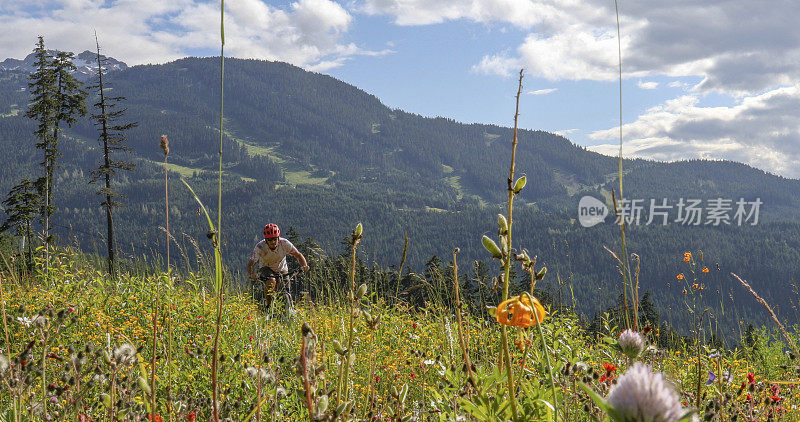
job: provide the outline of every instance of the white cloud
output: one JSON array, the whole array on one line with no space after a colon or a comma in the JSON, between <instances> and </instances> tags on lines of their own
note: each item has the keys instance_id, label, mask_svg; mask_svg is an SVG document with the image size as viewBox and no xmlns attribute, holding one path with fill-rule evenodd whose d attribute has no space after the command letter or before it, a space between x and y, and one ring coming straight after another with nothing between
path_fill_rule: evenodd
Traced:
<instances>
[{"instance_id":1,"label":"white cloud","mask_svg":"<svg viewBox=\"0 0 800 422\"><path fill-rule=\"evenodd\" d=\"M576 128L571 128L573 129L569 129L553 131L553 133L561 136L566 138L569 135L580 131Z\"/></svg>"},{"instance_id":2,"label":"white cloud","mask_svg":"<svg viewBox=\"0 0 800 422\"><path fill-rule=\"evenodd\" d=\"M543 89L531 91L527 92L527 94L534 95L546 95L557 91L557 88L549 88L547 89Z\"/></svg>"},{"instance_id":3,"label":"white cloud","mask_svg":"<svg viewBox=\"0 0 800 422\"><path fill-rule=\"evenodd\" d=\"M0 24L4 29L0 34L0 56L21 58L30 53L38 35L43 35L48 48L77 51L93 48L93 28L97 31L105 53L131 64L160 63L200 52L204 54L218 54L220 43L219 23L220 13L219 2L211 0L52 0L40 7L0 6ZM308 68L323 69L339 65L352 55L365 53L353 44L340 44L340 39L351 27L354 18L340 5L333 0L298 0L284 9L272 6L265 0L240 0L225 3L225 54L231 56L285 61Z\"/></svg>"},{"instance_id":4,"label":"white cloud","mask_svg":"<svg viewBox=\"0 0 800 422\"><path fill-rule=\"evenodd\" d=\"M633 123L623 125L623 155L631 157L640 157L667 161L692 158L727 159L743 162L787 177L800 178L800 122L796 117L800 112L800 84L779 88L757 95L742 97L737 104L729 107L704 107L699 105L699 98L695 95L687 95L648 110ZM591 133L593 139L611 141L606 144L588 147L598 152L610 155L617 155L619 146L618 142L619 127Z\"/></svg>"},{"instance_id":5,"label":"white cloud","mask_svg":"<svg viewBox=\"0 0 800 422\"><path fill-rule=\"evenodd\" d=\"M523 1L515 0L451 0L447 1L427 0L366 0L356 3L356 9L368 14L386 14L394 17L396 25L424 25L441 23L450 20L467 19L478 22L491 22L495 21L508 22L521 27L530 27L540 22L544 18L559 13L558 9L548 2Z\"/></svg>"},{"instance_id":6,"label":"white cloud","mask_svg":"<svg viewBox=\"0 0 800 422\"><path fill-rule=\"evenodd\" d=\"M646 82L641 80L637 82L637 87L644 90L653 90L657 88L658 88L659 84L658 82L650 81Z\"/></svg>"},{"instance_id":7,"label":"white cloud","mask_svg":"<svg viewBox=\"0 0 800 422\"><path fill-rule=\"evenodd\" d=\"M677 0L668 2L624 2L620 4L623 68L624 77L664 75L676 77L694 76L704 78L698 88L702 91L716 91L743 96L800 80L800 34L792 17L800 15L800 2L785 0L765 4L748 0L719 0L712 2L698 2L694 0ZM424 25L456 20L468 20L481 23L509 23L531 32L516 48L516 55L488 53L474 69L488 74L511 75L512 71L501 66L511 63L525 67L532 75L553 80L614 80L617 76L617 33L614 3L604 0L567 1L547 0L356 0L356 7L367 13L389 15L400 25Z\"/></svg>"}]
</instances>

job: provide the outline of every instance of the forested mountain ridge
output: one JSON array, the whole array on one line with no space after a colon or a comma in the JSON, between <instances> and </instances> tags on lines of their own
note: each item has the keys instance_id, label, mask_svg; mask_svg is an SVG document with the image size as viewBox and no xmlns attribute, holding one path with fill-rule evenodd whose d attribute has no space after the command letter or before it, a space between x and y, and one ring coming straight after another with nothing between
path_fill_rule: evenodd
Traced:
<instances>
[{"instance_id":1,"label":"forested mountain ridge","mask_svg":"<svg viewBox=\"0 0 800 422\"><path fill-rule=\"evenodd\" d=\"M512 133L511 128L479 124L464 124L445 118L428 118L384 106L378 98L338 80L286 64L252 60L225 59L224 194L223 236L225 260L233 269L240 269L267 220L294 227L302 239L312 237L331 255L340 252L339 242L359 220L365 224L363 260L385 265L399 265L404 233L410 235L407 268L420 272L434 255L445 257L460 246L462 265L487 257L480 244L480 235L495 233L496 214L503 211ZM742 315L759 315L742 294L728 283L727 270L740 273L789 314L797 301L777 291L789 287L800 266L799 181L782 178L738 163L697 161L671 163L625 160L625 195L630 198L715 198L763 200L759 226L639 226L629 230L630 250L642 257L642 290L650 290L662 311L680 305L681 290L663 288L684 270L680 257L685 250L703 250L710 264L720 263L721 271L713 274L742 308ZM203 248L206 234L195 203L174 173L184 175L209 205L215 201L216 180L205 171L216 168L218 142L219 58L188 58L161 65L136 66L107 74L114 94L126 96L127 120L140 122L128 135L137 169L118 182L126 207L118 211L119 248L128 256L157 256L163 252L163 175L158 163L164 158L157 142L162 133L170 138L171 226L185 263L195 260L191 237ZM593 313L618 294L619 276L603 245L615 248L620 232L611 222L587 229L576 223L578 199L585 194L608 199L616 181L616 159L588 151L557 135L539 131L521 130L516 169L530 180L516 203L514 238L551 269L543 287L554 289L555 278L570 279L579 307ZM60 143L64 155L57 182L55 223L62 242L76 242L88 251L102 251L104 215L98 211L101 200L87 184L89 170L98 167L97 131L87 118L64 130L67 138ZM6 192L23 177L40 174L33 135L34 123L23 116L29 100L25 74L0 71L0 144L6 153L0 173L0 191ZM509 123L513 116L513 104L509 104Z\"/></svg>"}]
</instances>

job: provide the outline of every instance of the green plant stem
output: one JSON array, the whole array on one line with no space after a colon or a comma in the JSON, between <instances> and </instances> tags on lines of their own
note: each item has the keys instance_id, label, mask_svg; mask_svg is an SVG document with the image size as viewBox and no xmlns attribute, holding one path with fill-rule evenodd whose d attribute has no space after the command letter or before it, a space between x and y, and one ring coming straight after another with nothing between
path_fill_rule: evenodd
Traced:
<instances>
[{"instance_id":1,"label":"green plant stem","mask_svg":"<svg viewBox=\"0 0 800 422\"><path fill-rule=\"evenodd\" d=\"M152 342L152 350L150 374L151 402L151 413L153 420L155 420L156 410L156 387L155 382L156 360L157 332L157 325L159 302L159 297L158 280L154 290L153 320Z\"/></svg>"},{"instance_id":2,"label":"green plant stem","mask_svg":"<svg viewBox=\"0 0 800 422\"><path fill-rule=\"evenodd\" d=\"M463 332L462 304L460 300L458 273L458 267L456 259L456 256L459 250L456 248L453 253L453 273L455 296L458 330L459 342L462 352L462 356L466 367L468 376L473 388L477 388L477 382L472 371L472 366L469 355L465 338Z\"/></svg>"},{"instance_id":3,"label":"green plant stem","mask_svg":"<svg viewBox=\"0 0 800 422\"><path fill-rule=\"evenodd\" d=\"M349 319L348 331L347 350L348 355L342 357L345 359L342 379L340 380L341 386L341 394L338 398L340 404L347 400L349 387L348 382L350 363L349 355L353 353L354 325L354 311L356 307L356 297L355 278L356 256L356 250L360 239L354 236L351 245L351 265L349 277L350 279L350 296Z\"/></svg>"},{"instance_id":4,"label":"green plant stem","mask_svg":"<svg viewBox=\"0 0 800 422\"><path fill-rule=\"evenodd\" d=\"M399 302L398 298L399 294L399 290L402 278L402 271L406 258L408 242L408 235L406 231L404 234L404 245L401 262L398 271L398 276L397 283L395 291L395 300Z\"/></svg>"},{"instance_id":5,"label":"green plant stem","mask_svg":"<svg viewBox=\"0 0 800 422\"><path fill-rule=\"evenodd\" d=\"M509 282L511 262L510 250L511 250L513 216L514 184L515 156L517 144L517 134L519 111L519 102L522 89L523 70L521 69L519 74L518 89L516 97L516 107L514 119L514 127L510 168L509 177L507 181L508 203L508 208L506 242L507 247L502 251L504 255L504 271L502 301L505 302L508 298ZM506 325L501 325L501 339L503 351L503 358L507 374L507 383L508 393L514 419L517 418L518 412L513 375L513 370L510 355Z\"/></svg>"},{"instance_id":6,"label":"green plant stem","mask_svg":"<svg viewBox=\"0 0 800 422\"><path fill-rule=\"evenodd\" d=\"M624 199L623 192L623 157L622 159L623 137L622 126L623 122L622 117L622 74L621 43L620 26L618 6L618 1L615 0L615 6L618 40L618 60L619 82L619 135L620 143L618 163L619 193L620 201ZM622 262L623 266L622 271L626 328L631 328L630 319L628 313L628 272L625 218L623 214L619 222L621 238L622 258ZM615 210L618 209L615 202ZM616 214L619 218L619 213Z\"/></svg>"},{"instance_id":7,"label":"green plant stem","mask_svg":"<svg viewBox=\"0 0 800 422\"><path fill-rule=\"evenodd\" d=\"M538 332L542 346L544 350L546 362L548 368L549 376L551 387L551 391L555 415L554 421L557 421L559 418L559 403L556 395L555 380L553 372L553 368L551 361L547 344L545 340L543 330L541 326L541 322L538 317L538 313L534 310L533 314L535 319L536 319Z\"/></svg>"},{"instance_id":8,"label":"green plant stem","mask_svg":"<svg viewBox=\"0 0 800 422\"><path fill-rule=\"evenodd\" d=\"M224 0L221 0L220 19L221 50L220 59L220 117L219 140L218 197L218 216L216 232L213 238L215 250L215 286L218 299L217 314L214 341L212 369L212 379L213 417L215 422L219 422L218 393L218 352L223 299L222 282L221 244L222 240L221 218L222 214L222 156L224 88Z\"/></svg>"},{"instance_id":9,"label":"green plant stem","mask_svg":"<svg viewBox=\"0 0 800 422\"><path fill-rule=\"evenodd\" d=\"M170 262L170 242L169 219L169 212L168 189L168 178L167 163L168 155L165 151L164 158L164 163L165 185L165 211L166 239L166 261L167 271L169 274Z\"/></svg>"}]
</instances>

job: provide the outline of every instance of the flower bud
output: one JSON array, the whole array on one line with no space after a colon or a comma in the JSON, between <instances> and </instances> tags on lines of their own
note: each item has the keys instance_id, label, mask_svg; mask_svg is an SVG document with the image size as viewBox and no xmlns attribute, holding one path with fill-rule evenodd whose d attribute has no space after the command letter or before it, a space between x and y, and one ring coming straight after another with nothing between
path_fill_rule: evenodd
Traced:
<instances>
[{"instance_id":1,"label":"flower bud","mask_svg":"<svg viewBox=\"0 0 800 422\"><path fill-rule=\"evenodd\" d=\"M526 176L523 176L518 179L514 185L513 189L515 194L517 194L525 187L526 183Z\"/></svg>"},{"instance_id":2,"label":"flower bud","mask_svg":"<svg viewBox=\"0 0 800 422\"><path fill-rule=\"evenodd\" d=\"M506 219L502 214L498 214L498 219L499 235L505 235L508 231L508 223Z\"/></svg>"},{"instance_id":3,"label":"flower bud","mask_svg":"<svg viewBox=\"0 0 800 422\"><path fill-rule=\"evenodd\" d=\"M137 378L137 382L139 387L146 395L150 395L152 391L146 380L142 377L141 376Z\"/></svg>"},{"instance_id":4,"label":"flower bud","mask_svg":"<svg viewBox=\"0 0 800 422\"><path fill-rule=\"evenodd\" d=\"M366 294L367 290L367 285L364 283L365 284L361 284L358 289L356 295L356 300L358 300L360 299Z\"/></svg>"},{"instance_id":5,"label":"flower bud","mask_svg":"<svg viewBox=\"0 0 800 422\"><path fill-rule=\"evenodd\" d=\"M500 249L494 241L487 236L485 234L482 238L482 243L486 250L490 252L494 258L498 259L502 259L502 254Z\"/></svg>"},{"instance_id":6,"label":"flower bud","mask_svg":"<svg viewBox=\"0 0 800 422\"><path fill-rule=\"evenodd\" d=\"M160 147L163 151L165 156L169 154L169 143L168 139L166 135L162 134L160 140Z\"/></svg>"},{"instance_id":7,"label":"flower bud","mask_svg":"<svg viewBox=\"0 0 800 422\"><path fill-rule=\"evenodd\" d=\"M356 357L355 353L351 353L348 358L348 365L351 367L353 367L355 363Z\"/></svg>"},{"instance_id":8,"label":"flower bud","mask_svg":"<svg viewBox=\"0 0 800 422\"><path fill-rule=\"evenodd\" d=\"M362 223L358 223L358 224L355 229L354 232L355 237L360 237L362 236L363 228Z\"/></svg>"},{"instance_id":9,"label":"flower bud","mask_svg":"<svg viewBox=\"0 0 800 422\"><path fill-rule=\"evenodd\" d=\"M343 355L345 354L345 351L343 347L339 341L337 340L333 340L333 345L334 349L338 354Z\"/></svg>"},{"instance_id":10,"label":"flower bud","mask_svg":"<svg viewBox=\"0 0 800 422\"><path fill-rule=\"evenodd\" d=\"M327 395L323 395L318 398L316 409L317 414L321 415L324 414L328 407L329 402L328 397Z\"/></svg>"},{"instance_id":11,"label":"flower bud","mask_svg":"<svg viewBox=\"0 0 800 422\"><path fill-rule=\"evenodd\" d=\"M541 280L544 278L548 268L544 267L535 275L535 279L537 280Z\"/></svg>"}]
</instances>

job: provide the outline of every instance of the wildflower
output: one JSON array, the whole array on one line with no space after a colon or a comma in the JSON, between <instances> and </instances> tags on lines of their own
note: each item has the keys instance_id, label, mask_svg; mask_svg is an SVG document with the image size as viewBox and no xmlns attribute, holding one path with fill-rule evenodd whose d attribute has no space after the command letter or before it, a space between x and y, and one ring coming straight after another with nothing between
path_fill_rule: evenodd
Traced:
<instances>
[{"instance_id":1,"label":"wildflower","mask_svg":"<svg viewBox=\"0 0 800 422\"><path fill-rule=\"evenodd\" d=\"M616 385L612 386L606 401L615 411L615 415L611 415L614 421L669 422L677 421L683 418L685 414L681 406L678 395L672 386L660 372L653 373L652 368L648 365L637 362L624 374L620 377Z\"/></svg>"},{"instance_id":2,"label":"wildflower","mask_svg":"<svg viewBox=\"0 0 800 422\"><path fill-rule=\"evenodd\" d=\"M715 380L716 382L716 377L714 373L710 371L709 372L708 379L705 383L705 385L711 385Z\"/></svg>"},{"instance_id":3,"label":"wildflower","mask_svg":"<svg viewBox=\"0 0 800 422\"><path fill-rule=\"evenodd\" d=\"M544 308L537 299L527 294L513 297L503 302L497 307L496 314L496 318L499 323L506 325L526 327L531 327L536 325L544 320L546 313Z\"/></svg>"},{"instance_id":4,"label":"wildflower","mask_svg":"<svg viewBox=\"0 0 800 422\"><path fill-rule=\"evenodd\" d=\"M684 258L682 259L687 262L691 260L692 256L691 252L685 252L684 254Z\"/></svg>"},{"instance_id":5,"label":"wildflower","mask_svg":"<svg viewBox=\"0 0 800 422\"><path fill-rule=\"evenodd\" d=\"M723 380L729 383L732 382L733 382L733 376L729 371L725 371L723 375Z\"/></svg>"},{"instance_id":6,"label":"wildflower","mask_svg":"<svg viewBox=\"0 0 800 422\"><path fill-rule=\"evenodd\" d=\"M136 360L136 356L137 352L135 347L128 343L126 343L113 350L113 356L117 363L128 364L133 364Z\"/></svg>"},{"instance_id":7,"label":"wildflower","mask_svg":"<svg viewBox=\"0 0 800 422\"><path fill-rule=\"evenodd\" d=\"M645 338L639 333L630 329L627 329L621 333L618 339L617 345L620 351L626 356L631 359L636 359L641 355L645 348Z\"/></svg>"},{"instance_id":8,"label":"wildflower","mask_svg":"<svg viewBox=\"0 0 800 422\"><path fill-rule=\"evenodd\" d=\"M703 273L709 273L710 271L708 267L704 267L702 270Z\"/></svg>"},{"instance_id":9,"label":"wildflower","mask_svg":"<svg viewBox=\"0 0 800 422\"><path fill-rule=\"evenodd\" d=\"M252 367L252 366L245 369L246 374L255 380L261 380L271 384L274 380L273 376L266 369L262 367Z\"/></svg>"},{"instance_id":10,"label":"wildflower","mask_svg":"<svg viewBox=\"0 0 800 422\"><path fill-rule=\"evenodd\" d=\"M193 411L188 413L186 418L186 422L196 422L197 415L196 412Z\"/></svg>"},{"instance_id":11,"label":"wildflower","mask_svg":"<svg viewBox=\"0 0 800 422\"><path fill-rule=\"evenodd\" d=\"M10 363L8 359L5 355L0 355L0 374L2 374L6 372L9 368L10 367Z\"/></svg>"},{"instance_id":12,"label":"wildflower","mask_svg":"<svg viewBox=\"0 0 800 422\"><path fill-rule=\"evenodd\" d=\"M679 274L675 277L679 280L683 280L684 279L684 275L681 273L682 274Z\"/></svg>"},{"instance_id":13,"label":"wildflower","mask_svg":"<svg viewBox=\"0 0 800 422\"><path fill-rule=\"evenodd\" d=\"M29 327L32 324L33 320L32 318L26 317L16 317L17 321L22 325L25 327Z\"/></svg>"},{"instance_id":14,"label":"wildflower","mask_svg":"<svg viewBox=\"0 0 800 422\"><path fill-rule=\"evenodd\" d=\"M747 374L747 376L748 384L752 384L755 383L755 377L753 373L751 372Z\"/></svg>"}]
</instances>

